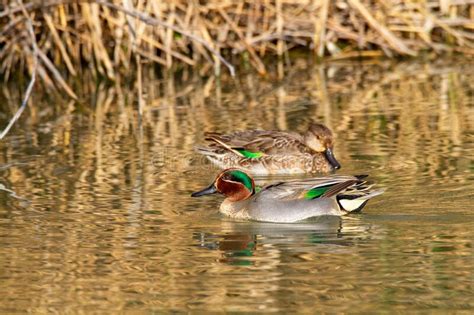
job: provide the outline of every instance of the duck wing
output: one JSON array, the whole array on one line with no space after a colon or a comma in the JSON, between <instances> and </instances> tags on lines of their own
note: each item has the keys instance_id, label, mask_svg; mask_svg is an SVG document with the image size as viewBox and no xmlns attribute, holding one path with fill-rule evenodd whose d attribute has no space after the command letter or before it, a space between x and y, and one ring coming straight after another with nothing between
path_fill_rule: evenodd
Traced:
<instances>
[{"instance_id":1,"label":"duck wing","mask_svg":"<svg viewBox=\"0 0 474 315\"><path fill-rule=\"evenodd\" d=\"M362 180L363 177L338 175L324 177L303 179L280 182L263 187L259 194L263 198L268 198L284 200L297 199L313 199L321 197L331 197L336 195L342 191L347 190Z\"/></svg>"},{"instance_id":2,"label":"duck wing","mask_svg":"<svg viewBox=\"0 0 474 315\"><path fill-rule=\"evenodd\" d=\"M334 198L337 202L340 209L348 212L360 212L368 200L383 193L385 189L372 190L373 185L365 180L368 175L360 175L358 176L331 176L319 178L314 178L277 183L264 187L254 198L263 201L276 200L285 201L292 200L297 201L317 199L323 199Z\"/></svg>"},{"instance_id":3,"label":"duck wing","mask_svg":"<svg viewBox=\"0 0 474 315\"><path fill-rule=\"evenodd\" d=\"M225 135L218 133L206 133L206 140L210 142L209 147L229 151L241 156L249 158L259 157L263 155L270 155L290 153L300 153L305 152L306 148L303 142L303 138L299 134L286 132L257 130L252 130L248 131L237 132Z\"/></svg>"}]
</instances>

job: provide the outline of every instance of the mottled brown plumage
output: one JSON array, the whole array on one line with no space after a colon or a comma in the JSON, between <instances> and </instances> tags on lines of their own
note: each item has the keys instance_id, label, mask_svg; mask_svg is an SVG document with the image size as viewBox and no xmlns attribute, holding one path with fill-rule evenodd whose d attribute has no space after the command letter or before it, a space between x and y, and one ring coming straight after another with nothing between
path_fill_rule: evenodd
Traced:
<instances>
[{"instance_id":1,"label":"mottled brown plumage","mask_svg":"<svg viewBox=\"0 0 474 315\"><path fill-rule=\"evenodd\" d=\"M253 174L278 174L301 173L328 173L340 167L332 152L334 143L332 132L325 125L313 123L309 127L306 133L302 135L294 132L272 131L258 130L240 131L228 134L212 133L206 133L207 146L197 148L198 152L204 155L212 162L222 168L238 167L248 171Z\"/></svg>"}]
</instances>

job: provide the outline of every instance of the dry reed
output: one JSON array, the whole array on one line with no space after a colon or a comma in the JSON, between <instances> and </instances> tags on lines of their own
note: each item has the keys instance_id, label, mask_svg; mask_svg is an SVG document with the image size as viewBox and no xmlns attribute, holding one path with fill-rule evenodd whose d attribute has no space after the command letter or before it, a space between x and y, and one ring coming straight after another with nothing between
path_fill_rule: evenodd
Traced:
<instances>
[{"instance_id":1,"label":"dry reed","mask_svg":"<svg viewBox=\"0 0 474 315\"><path fill-rule=\"evenodd\" d=\"M239 57L247 61L260 73L266 73L264 58L268 56L281 56L296 48L311 50L318 57L328 56L335 59L381 56L415 56L424 51L474 54L474 2L470 0L425 0L420 1L398 0L389 1L347 0L332 1L326 0L195 1L99 0L82 1L64 0L25 0L24 6L29 15L22 13L20 0L1 0L4 5L0 9L0 72L7 81L14 72L27 70L32 73L34 56L32 38L28 33L28 23L32 23L38 44L39 69L37 74L48 87L58 86L72 98L77 97L67 82L67 76L78 76L83 67L91 69L96 75L115 79L120 75L131 72L138 63L153 62L170 69L175 64L205 67L212 64L218 73L222 64L233 74L234 68L229 61L237 64Z\"/></svg>"}]
</instances>

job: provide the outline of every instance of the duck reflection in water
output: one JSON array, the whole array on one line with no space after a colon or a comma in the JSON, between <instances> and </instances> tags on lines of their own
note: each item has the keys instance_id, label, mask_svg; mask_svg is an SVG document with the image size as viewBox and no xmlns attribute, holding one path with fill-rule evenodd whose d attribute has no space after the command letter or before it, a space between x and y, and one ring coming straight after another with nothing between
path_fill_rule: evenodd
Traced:
<instances>
[{"instance_id":1,"label":"duck reflection in water","mask_svg":"<svg viewBox=\"0 0 474 315\"><path fill-rule=\"evenodd\" d=\"M295 224L281 224L241 221L222 221L220 232L199 232L194 234L194 238L201 248L220 251L222 255L217 259L221 263L235 265L250 266L261 260L274 260L278 258L280 252L289 250L298 252L305 251L328 253L344 253L351 252L351 247L371 229L358 218L343 218L332 216L323 216Z\"/></svg>"}]
</instances>

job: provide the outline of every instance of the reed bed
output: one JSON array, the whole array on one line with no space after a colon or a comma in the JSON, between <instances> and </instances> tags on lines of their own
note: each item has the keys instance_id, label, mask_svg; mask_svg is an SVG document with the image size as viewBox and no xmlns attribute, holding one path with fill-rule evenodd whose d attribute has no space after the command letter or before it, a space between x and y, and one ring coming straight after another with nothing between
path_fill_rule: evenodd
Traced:
<instances>
[{"instance_id":1,"label":"reed bed","mask_svg":"<svg viewBox=\"0 0 474 315\"><path fill-rule=\"evenodd\" d=\"M456 52L474 55L474 0L427 0L423 1L397 0L388 1L348 0L331 1L327 0L193 1L183 0L160 1L138 0L93 0L89 1L55 0L1 0L0 17L0 68L5 81L18 69L33 72L35 55L39 58L38 75L46 84L59 86L71 96L76 97L65 77L79 75L84 68L90 68L96 75L115 79L125 73L129 74L133 67L144 62L152 62L168 68L178 65L214 68L218 73L223 65L233 74L233 64L249 63L261 74L266 74L265 57L284 56L293 49L302 48L318 57L343 58L385 56L415 56L428 50L435 53ZM34 37L29 32L29 22L33 27ZM35 40L39 48L35 52Z\"/></svg>"}]
</instances>

